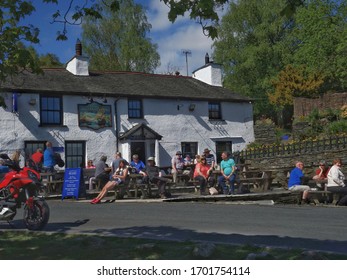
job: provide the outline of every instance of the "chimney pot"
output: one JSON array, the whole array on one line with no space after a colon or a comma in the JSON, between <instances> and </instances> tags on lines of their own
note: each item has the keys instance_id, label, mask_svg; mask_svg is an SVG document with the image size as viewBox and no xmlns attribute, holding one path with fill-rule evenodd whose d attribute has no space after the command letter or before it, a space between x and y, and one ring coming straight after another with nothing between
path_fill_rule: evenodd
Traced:
<instances>
[{"instance_id":1,"label":"chimney pot","mask_svg":"<svg viewBox=\"0 0 347 280\"><path fill-rule=\"evenodd\" d=\"M209 57L208 53L206 53L205 58L205 65L209 63Z\"/></svg>"},{"instance_id":2,"label":"chimney pot","mask_svg":"<svg viewBox=\"0 0 347 280\"><path fill-rule=\"evenodd\" d=\"M82 45L79 39L77 39L75 47L76 52L76 56L82 56Z\"/></svg>"}]
</instances>

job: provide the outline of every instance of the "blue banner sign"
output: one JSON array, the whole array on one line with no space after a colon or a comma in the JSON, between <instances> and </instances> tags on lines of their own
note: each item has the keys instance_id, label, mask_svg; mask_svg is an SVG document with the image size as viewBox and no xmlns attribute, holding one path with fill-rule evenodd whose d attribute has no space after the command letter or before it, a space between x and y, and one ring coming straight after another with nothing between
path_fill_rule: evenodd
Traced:
<instances>
[{"instance_id":1,"label":"blue banner sign","mask_svg":"<svg viewBox=\"0 0 347 280\"><path fill-rule=\"evenodd\" d=\"M62 200L66 197L73 197L78 200L79 195L80 187L83 182L82 168L67 168L66 170L65 168L64 181L62 193Z\"/></svg>"}]
</instances>

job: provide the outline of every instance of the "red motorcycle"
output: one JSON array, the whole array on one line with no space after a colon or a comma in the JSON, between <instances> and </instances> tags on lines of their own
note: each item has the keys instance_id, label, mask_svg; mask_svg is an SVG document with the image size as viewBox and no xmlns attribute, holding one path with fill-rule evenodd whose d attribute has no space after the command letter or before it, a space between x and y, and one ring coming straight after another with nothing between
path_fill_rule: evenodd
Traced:
<instances>
[{"instance_id":1,"label":"red motorcycle","mask_svg":"<svg viewBox=\"0 0 347 280\"><path fill-rule=\"evenodd\" d=\"M0 220L4 220L9 222L15 217L18 208L21 208L24 204L24 215L23 219L26 227L30 230L41 230L48 223L50 211L48 205L42 196L39 195L42 186L40 173L33 169L27 167L21 168L16 164L10 160L6 160L4 165L9 167L10 171L4 175L3 179L0 182Z\"/></svg>"}]
</instances>

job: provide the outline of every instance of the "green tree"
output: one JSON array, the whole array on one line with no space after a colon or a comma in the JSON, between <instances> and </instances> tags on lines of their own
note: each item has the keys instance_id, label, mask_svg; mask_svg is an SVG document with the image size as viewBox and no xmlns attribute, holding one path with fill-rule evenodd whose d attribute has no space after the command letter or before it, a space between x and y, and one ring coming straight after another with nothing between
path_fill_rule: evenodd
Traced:
<instances>
[{"instance_id":1,"label":"green tree","mask_svg":"<svg viewBox=\"0 0 347 280\"><path fill-rule=\"evenodd\" d=\"M347 26L346 5L346 1L318 0L312 0L305 5L298 9L295 15L295 19L296 25L292 32L289 45L293 46L293 55L288 58L288 62L294 65L306 65L306 71L313 73L321 73L325 76L324 87L327 90L346 88L346 80L347 50Z\"/></svg>"},{"instance_id":2,"label":"green tree","mask_svg":"<svg viewBox=\"0 0 347 280\"><path fill-rule=\"evenodd\" d=\"M83 48L90 58L90 68L96 70L119 70L130 71L153 72L159 65L160 57L157 51L157 45L151 43L150 39L145 36L149 33L151 27L141 5L135 4L133 0L120 0L119 10L115 12L109 9L105 9L101 12L102 18L99 19L87 17L82 25L83 30L82 37Z\"/></svg>"},{"instance_id":3,"label":"green tree","mask_svg":"<svg viewBox=\"0 0 347 280\"><path fill-rule=\"evenodd\" d=\"M223 18L218 32L219 38L214 44L215 48L214 57L216 61L223 64L225 73L224 84L227 88L244 95L251 97L255 99L254 113L256 117L266 114L274 114L274 108L269 103L266 93L272 88L271 79L277 76L278 72L285 66L284 58L289 51L288 45L286 41L287 35L293 27L294 23L292 19L280 15L286 5L286 1L282 0L241 0L239 1L230 3L229 11Z\"/></svg>"}]
</instances>

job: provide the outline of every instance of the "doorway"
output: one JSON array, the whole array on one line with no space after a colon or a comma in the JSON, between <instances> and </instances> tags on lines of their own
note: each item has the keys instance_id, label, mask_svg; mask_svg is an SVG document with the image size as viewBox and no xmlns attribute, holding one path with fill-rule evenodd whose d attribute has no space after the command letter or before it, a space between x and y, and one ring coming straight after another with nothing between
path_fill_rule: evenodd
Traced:
<instances>
[{"instance_id":1,"label":"doorway","mask_svg":"<svg viewBox=\"0 0 347 280\"><path fill-rule=\"evenodd\" d=\"M132 155L137 154L139 155L139 159L145 163L146 161L146 157L145 142L132 142L131 145L131 157L132 159Z\"/></svg>"}]
</instances>

